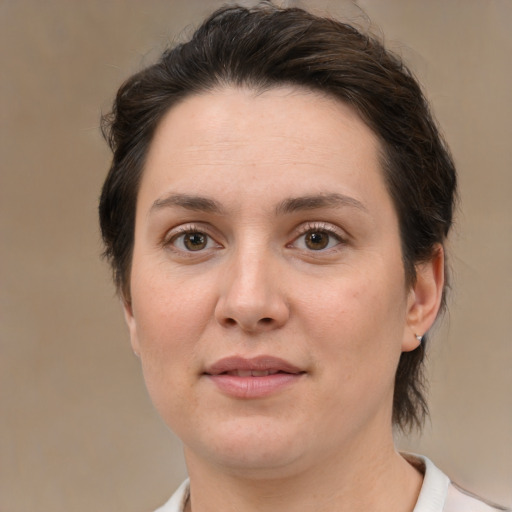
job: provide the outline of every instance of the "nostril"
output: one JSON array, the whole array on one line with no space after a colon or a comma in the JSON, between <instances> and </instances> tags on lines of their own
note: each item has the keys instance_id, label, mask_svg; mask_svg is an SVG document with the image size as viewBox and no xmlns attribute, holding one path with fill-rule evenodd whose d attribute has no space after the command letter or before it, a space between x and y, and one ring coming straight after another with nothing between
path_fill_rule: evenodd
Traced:
<instances>
[{"instance_id":1,"label":"nostril","mask_svg":"<svg viewBox=\"0 0 512 512\"><path fill-rule=\"evenodd\" d=\"M253 329L257 329L257 326L263 327L264 326L269 326L273 324L275 320L269 317L265 317L258 320L256 324L251 327L247 327L251 330ZM236 319L229 317L227 317L223 320L224 326L229 327L233 327L240 324L239 323Z\"/></svg>"}]
</instances>

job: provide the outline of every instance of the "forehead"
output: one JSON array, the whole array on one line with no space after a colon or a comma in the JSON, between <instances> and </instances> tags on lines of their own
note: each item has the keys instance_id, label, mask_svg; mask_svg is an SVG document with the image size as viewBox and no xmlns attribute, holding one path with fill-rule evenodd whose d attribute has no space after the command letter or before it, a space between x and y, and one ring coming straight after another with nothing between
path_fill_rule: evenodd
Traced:
<instances>
[{"instance_id":1,"label":"forehead","mask_svg":"<svg viewBox=\"0 0 512 512\"><path fill-rule=\"evenodd\" d=\"M188 97L167 112L156 131L147 156L143 181L147 183L164 173L179 181L187 173L195 169L195 180L210 182L222 171L233 170L232 179L242 178L242 169L247 174L247 169L251 169L261 177L268 172L274 180L297 179L307 175L310 182L320 168L328 175L340 170L355 177L371 177L371 170L379 169L377 179L381 179L380 146L376 136L360 118L354 109L343 102L310 90L293 87L274 88L262 92L246 88L225 87L205 93Z\"/></svg>"},{"instance_id":2,"label":"forehead","mask_svg":"<svg viewBox=\"0 0 512 512\"><path fill-rule=\"evenodd\" d=\"M279 137L293 143L316 143L320 145L342 143L338 136L341 132L352 131L356 137L363 137L370 147L378 146L377 138L361 119L353 107L331 96L307 89L289 86L283 86L260 91L252 89L227 86L203 93L188 96L170 109L160 122L151 145L156 145L162 137L174 136L179 141L194 135L202 142L219 143L240 140L258 142L257 136L264 135L255 131L262 126L269 137Z\"/></svg>"}]
</instances>

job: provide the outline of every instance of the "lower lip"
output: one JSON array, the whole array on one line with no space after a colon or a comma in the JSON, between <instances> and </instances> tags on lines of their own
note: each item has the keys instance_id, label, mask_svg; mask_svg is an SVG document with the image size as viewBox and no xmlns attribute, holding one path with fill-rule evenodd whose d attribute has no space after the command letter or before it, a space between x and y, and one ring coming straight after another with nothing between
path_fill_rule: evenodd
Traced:
<instances>
[{"instance_id":1,"label":"lower lip","mask_svg":"<svg viewBox=\"0 0 512 512\"><path fill-rule=\"evenodd\" d=\"M247 399L262 398L272 395L298 382L304 374L275 373L270 375L257 377L252 376L246 377L225 374L215 375L206 376L225 394L235 398Z\"/></svg>"}]
</instances>

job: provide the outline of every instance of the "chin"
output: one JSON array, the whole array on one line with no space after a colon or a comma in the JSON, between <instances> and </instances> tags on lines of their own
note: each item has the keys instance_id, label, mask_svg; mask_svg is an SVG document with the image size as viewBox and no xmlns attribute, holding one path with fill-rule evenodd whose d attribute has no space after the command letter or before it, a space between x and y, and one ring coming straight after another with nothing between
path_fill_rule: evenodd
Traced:
<instances>
[{"instance_id":1,"label":"chin","mask_svg":"<svg viewBox=\"0 0 512 512\"><path fill-rule=\"evenodd\" d=\"M281 477L284 468L293 466L303 457L306 443L299 440L304 437L288 427L285 431L273 421L266 418L262 419L251 417L244 419L236 419L208 431L208 436L200 445L196 443L193 447L185 441L185 454L192 451L202 458L207 457L213 464L232 469L239 477L241 472L247 472L247 476L264 478L270 476L275 469Z\"/></svg>"}]
</instances>

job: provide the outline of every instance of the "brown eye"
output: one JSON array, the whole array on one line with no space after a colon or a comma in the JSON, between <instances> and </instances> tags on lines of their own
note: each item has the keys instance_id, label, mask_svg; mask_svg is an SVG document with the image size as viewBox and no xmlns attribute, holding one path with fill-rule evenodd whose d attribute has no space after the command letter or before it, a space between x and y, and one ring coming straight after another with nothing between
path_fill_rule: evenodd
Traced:
<instances>
[{"instance_id":1,"label":"brown eye","mask_svg":"<svg viewBox=\"0 0 512 512\"><path fill-rule=\"evenodd\" d=\"M187 233L183 235L183 244L186 249L190 251L198 251L203 249L207 247L208 243L208 236L203 233L199 232L190 232L192 233Z\"/></svg>"},{"instance_id":2,"label":"brown eye","mask_svg":"<svg viewBox=\"0 0 512 512\"><path fill-rule=\"evenodd\" d=\"M317 226L309 224L305 226L305 228L301 235L296 238L291 245L296 248L308 252L312 251L319 252L328 251L344 244L344 240L341 234L338 234L336 230L340 228Z\"/></svg>"},{"instance_id":3,"label":"brown eye","mask_svg":"<svg viewBox=\"0 0 512 512\"><path fill-rule=\"evenodd\" d=\"M212 236L202 231L191 225L192 226L183 226L179 228L180 232L175 234L166 241L164 239L164 247L171 249L176 254L186 257L191 257L194 255L200 258L211 256L213 251L222 249L224 247L216 241Z\"/></svg>"},{"instance_id":4,"label":"brown eye","mask_svg":"<svg viewBox=\"0 0 512 512\"><path fill-rule=\"evenodd\" d=\"M305 236L305 244L308 249L315 250L321 250L326 248L329 244L330 240L330 236L328 233L320 231L310 231Z\"/></svg>"}]
</instances>

